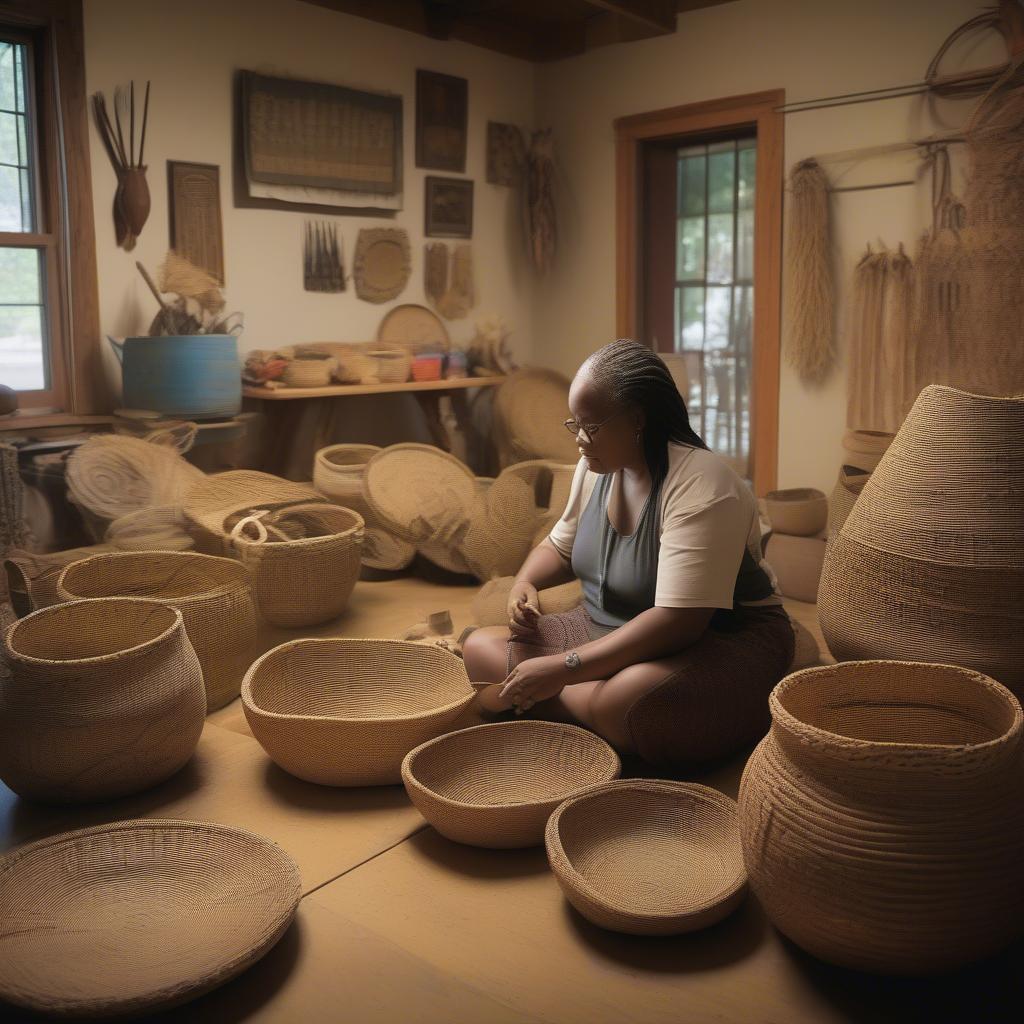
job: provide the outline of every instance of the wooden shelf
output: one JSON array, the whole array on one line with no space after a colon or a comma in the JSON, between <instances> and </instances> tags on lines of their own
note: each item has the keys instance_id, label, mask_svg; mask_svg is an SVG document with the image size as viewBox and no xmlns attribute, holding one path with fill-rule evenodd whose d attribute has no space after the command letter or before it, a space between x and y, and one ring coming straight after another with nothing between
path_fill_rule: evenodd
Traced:
<instances>
[{"instance_id":1,"label":"wooden shelf","mask_svg":"<svg viewBox=\"0 0 1024 1024\"><path fill-rule=\"evenodd\" d=\"M335 385L323 387L267 389L261 386L243 386L243 397L272 401L362 395L461 390L482 387L496 387L508 378L503 375L447 379L420 382L413 381L397 384L380 383L376 384Z\"/></svg>"}]
</instances>

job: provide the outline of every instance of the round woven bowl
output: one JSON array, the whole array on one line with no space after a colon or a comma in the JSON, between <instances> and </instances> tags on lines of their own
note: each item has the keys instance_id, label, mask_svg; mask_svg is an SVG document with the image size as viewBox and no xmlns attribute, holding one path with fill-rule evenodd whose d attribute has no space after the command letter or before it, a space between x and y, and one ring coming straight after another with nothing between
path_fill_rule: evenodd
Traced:
<instances>
[{"instance_id":1,"label":"round woven bowl","mask_svg":"<svg viewBox=\"0 0 1024 1024\"><path fill-rule=\"evenodd\" d=\"M51 1017L105 1018L135 1015L184 1003L230 980L261 958L283 936L295 913L302 890L296 863L277 845L249 831L206 822L150 819L126 820L53 836L20 848L0 859L0 998Z\"/></svg>"},{"instance_id":2,"label":"round woven bowl","mask_svg":"<svg viewBox=\"0 0 1024 1024\"><path fill-rule=\"evenodd\" d=\"M366 465L372 457L382 450L379 446L364 444L337 444L320 449L314 458L313 485L318 491L333 503L358 511L366 520L368 507L363 491L363 478Z\"/></svg>"},{"instance_id":3,"label":"round woven bowl","mask_svg":"<svg viewBox=\"0 0 1024 1024\"><path fill-rule=\"evenodd\" d=\"M185 629L202 667L208 711L221 707L238 696L241 680L252 659L256 635L256 616L249 574L245 567L234 560L189 552L149 552L106 553L74 562L63 570L56 585L60 601L120 596L143 597L176 607L181 612Z\"/></svg>"},{"instance_id":4,"label":"round woven bowl","mask_svg":"<svg viewBox=\"0 0 1024 1024\"><path fill-rule=\"evenodd\" d=\"M325 387L330 385L332 374L336 364L332 358L315 359L292 359L285 368L282 379L287 386L300 388L311 387Z\"/></svg>"},{"instance_id":5,"label":"round woven bowl","mask_svg":"<svg viewBox=\"0 0 1024 1024\"><path fill-rule=\"evenodd\" d=\"M382 383L405 383L409 378L413 357L407 350L397 349L371 349L366 352L366 356L373 361L377 378Z\"/></svg>"},{"instance_id":6,"label":"round woven bowl","mask_svg":"<svg viewBox=\"0 0 1024 1024\"><path fill-rule=\"evenodd\" d=\"M241 561L251 571L254 598L260 615L271 624L288 628L316 625L338 617L344 612L359 576L365 522L357 512L335 505L309 503L281 509L264 521L285 529L300 525L307 536L298 539L261 541L250 539L244 532L232 533L232 543Z\"/></svg>"},{"instance_id":7,"label":"round woven bowl","mask_svg":"<svg viewBox=\"0 0 1024 1024\"><path fill-rule=\"evenodd\" d=\"M305 781L334 786L363 786L400 783L402 759L413 747L444 732L474 698L462 660L443 648L394 640L329 638L294 640L271 650L252 665L242 684L242 704L252 733L279 767Z\"/></svg>"},{"instance_id":8,"label":"round woven bowl","mask_svg":"<svg viewBox=\"0 0 1024 1024\"><path fill-rule=\"evenodd\" d=\"M825 528L828 514L828 499L822 491L810 487L769 491L765 496L766 508L773 532L797 536L812 536L818 534Z\"/></svg>"},{"instance_id":9,"label":"round woven bowl","mask_svg":"<svg viewBox=\"0 0 1024 1024\"><path fill-rule=\"evenodd\" d=\"M749 883L776 926L806 951L835 964L879 973L920 974L948 970L997 951L1024 930L1024 893L1020 867L1024 851L1024 803L1020 800L1022 710L1011 692L985 675L954 666L868 660L806 669L783 678L770 696L772 728L752 754L744 770L739 793L740 828Z\"/></svg>"},{"instance_id":10,"label":"round woven bowl","mask_svg":"<svg viewBox=\"0 0 1024 1024\"><path fill-rule=\"evenodd\" d=\"M699 784L659 780L624 780L597 786L561 803L548 820L545 839L549 863L568 901L590 922L609 930L639 935L668 935L697 930L715 923L733 911L745 896L747 881L740 842L736 802L716 790Z\"/></svg>"},{"instance_id":11,"label":"round woven bowl","mask_svg":"<svg viewBox=\"0 0 1024 1024\"><path fill-rule=\"evenodd\" d=\"M548 817L559 803L589 786L610 781L619 777L622 765L616 752L598 735L576 726L537 720L486 724L443 735L410 751L402 765L401 778L412 801L435 830L457 842L488 848L517 848L541 845Z\"/></svg>"},{"instance_id":12,"label":"round woven bowl","mask_svg":"<svg viewBox=\"0 0 1024 1024\"><path fill-rule=\"evenodd\" d=\"M768 539L764 558L774 571L779 591L783 596L810 603L816 603L819 584L826 548L826 540L813 536L793 536L773 532Z\"/></svg>"},{"instance_id":13,"label":"round woven bowl","mask_svg":"<svg viewBox=\"0 0 1024 1024\"><path fill-rule=\"evenodd\" d=\"M145 790L174 774L190 760L202 731L206 706L200 663L186 635L181 612L167 604L138 598L102 598L59 604L38 611L10 625L3 640L11 678L0 690L0 778L20 796L52 802L81 802L109 799Z\"/></svg>"}]
</instances>

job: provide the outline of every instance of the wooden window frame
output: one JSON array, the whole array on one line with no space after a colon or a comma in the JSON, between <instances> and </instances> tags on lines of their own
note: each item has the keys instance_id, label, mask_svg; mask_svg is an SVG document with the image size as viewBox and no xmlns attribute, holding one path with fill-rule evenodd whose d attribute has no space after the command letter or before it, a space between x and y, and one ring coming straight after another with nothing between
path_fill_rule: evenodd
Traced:
<instances>
[{"instance_id":1,"label":"wooden window frame","mask_svg":"<svg viewBox=\"0 0 1024 1024\"><path fill-rule=\"evenodd\" d=\"M31 51L27 105L30 116L34 163L37 223L33 232L0 232L0 246L36 248L44 252L45 293L44 306L47 325L50 387L44 391L19 392L19 407L29 415L35 410L77 415L108 411L111 401L101 361L95 237L90 166L84 57L82 0L0 0L0 24L11 39L30 43Z\"/></svg>"},{"instance_id":2,"label":"wooden window frame","mask_svg":"<svg viewBox=\"0 0 1024 1024\"><path fill-rule=\"evenodd\" d=\"M641 240L642 210L640 153L643 142L689 136L700 136L722 130L754 128L758 137L754 206L754 289L750 456L754 491L760 496L775 488L778 469L779 386L780 376L782 206L784 170L784 116L776 109L785 103L785 91L780 89L724 98L622 117L615 120L616 148L616 330L619 337L640 337L640 301L642 297Z\"/></svg>"}]
</instances>

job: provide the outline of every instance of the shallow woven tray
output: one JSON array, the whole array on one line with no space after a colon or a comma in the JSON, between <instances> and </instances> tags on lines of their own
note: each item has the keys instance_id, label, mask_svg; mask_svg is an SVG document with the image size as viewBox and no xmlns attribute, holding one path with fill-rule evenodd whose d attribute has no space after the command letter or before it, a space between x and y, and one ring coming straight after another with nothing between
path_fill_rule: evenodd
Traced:
<instances>
[{"instance_id":1,"label":"shallow woven tray","mask_svg":"<svg viewBox=\"0 0 1024 1024\"><path fill-rule=\"evenodd\" d=\"M300 895L300 877L294 861L274 843L251 832L212 823L154 819L122 821L54 836L17 849L0 860L0 998L50 1016L106 1017L134 1014L184 1003L234 977L262 957L281 937L295 914Z\"/></svg>"},{"instance_id":2,"label":"shallow woven tray","mask_svg":"<svg viewBox=\"0 0 1024 1024\"><path fill-rule=\"evenodd\" d=\"M444 732L474 698L462 660L444 649L409 642L379 639L298 639L275 648L253 663L242 684L242 704L252 733L279 767L300 778L323 785L356 786L395 784L401 781L401 761L412 748Z\"/></svg>"},{"instance_id":3,"label":"shallow woven tray","mask_svg":"<svg viewBox=\"0 0 1024 1024\"><path fill-rule=\"evenodd\" d=\"M825 529L828 515L828 500L824 492L813 488L792 488L781 490L770 491L765 496L766 509L773 531L777 533L798 536L813 536Z\"/></svg>"},{"instance_id":4,"label":"shallow woven tray","mask_svg":"<svg viewBox=\"0 0 1024 1024\"><path fill-rule=\"evenodd\" d=\"M174 606L182 613L185 629L202 667L208 710L220 708L238 696L241 679L252 660L256 634L256 617L249 572L244 566L231 559L189 552L140 551L96 555L73 563L63 570L56 585L60 601L119 596L143 597Z\"/></svg>"},{"instance_id":5,"label":"shallow woven tray","mask_svg":"<svg viewBox=\"0 0 1024 1024\"><path fill-rule=\"evenodd\" d=\"M402 780L412 801L435 829L453 841L490 848L517 848L541 845L548 817L559 803L589 786L619 778L621 761L612 747L595 734L573 725L539 721L493 723L461 730L425 743L409 753L402 765Z\"/></svg>"},{"instance_id":6,"label":"shallow woven tray","mask_svg":"<svg viewBox=\"0 0 1024 1024\"><path fill-rule=\"evenodd\" d=\"M733 911L745 896L747 879L742 856L736 802L714 789L694 783L659 780L626 780L597 786L562 803L548 819L545 836L549 863L569 902L593 924L616 931L640 935L667 935L697 930L719 921Z\"/></svg>"},{"instance_id":7,"label":"shallow woven tray","mask_svg":"<svg viewBox=\"0 0 1024 1024\"><path fill-rule=\"evenodd\" d=\"M517 371L496 389L494 401L494 428L504 466L526 460L549 459L564 463L578 463L579 454L575 440L564 428L563 422L569 415L568 402L569 382L561 373L545 368L533 367Z\"/></svg>"},{"instance_id":8,"label":"shallow woven tray","mask_svg":"<svg viewBox=\"0 0 1024 1024\"><path fill-rule=\"evenodd\" d=\"M402 304L390 310L380 322L377 333L377 342L383 345L390 344L404 347L414 354L422 351L429 352L447 352L451 346L449 335L442 321L429 308L416 304Z\"/></svg>"}]
</instances>

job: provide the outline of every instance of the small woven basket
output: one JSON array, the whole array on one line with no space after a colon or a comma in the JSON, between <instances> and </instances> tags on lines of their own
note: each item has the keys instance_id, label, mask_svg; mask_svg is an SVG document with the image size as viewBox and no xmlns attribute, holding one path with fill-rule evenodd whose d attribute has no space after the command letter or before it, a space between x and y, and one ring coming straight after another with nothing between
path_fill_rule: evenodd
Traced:
<instances>
[{"instance_id":1,"label":"small woven basket","mask_svg":"<svg viewBox=\"0 0 1024 1024\"><path fill-rule=\"evenodd\" d=\"M671 935L711 926L732 912L745 897L747 881L740 842L736 803L718 791L696 783L630 779L596 786L560 804L548 820L545 839L550 866L569 902L592 923L614 931L640 935Z\"/></svg>"},{"instance_id":2,"label":"small woven basket","mask_svg":"<svg viewBox=\"0 0 1024 1024\"><path fill-rule=\"evenodd\" d=\"M799 536L813 536L819 533L825 528L828 514L828 499L822 491L812 488L793 488L782 490L770 491L765 496L766 509L773 531L780 534Z\"/></svg>"},{"instance_id":3,"label":"small woven basket","mask_svg":"<svg viewBox=\"0 0 1024 1024\"><path fill-rule=\"evenodd\" d=\"M55 802L81 802L110 799L144 790L175 774L192 756L203 727L206 705L201 666L185 632L181 612L166 604L138 598L102 598L59 604L36 612L8 626L3 646L12 677L0 691L0 778L20 796Z\"/></svg>"},{"instance_id":4,"label":"small woven basket","mask_svg":"<svg viewBox=\"0 0 1024 1024\"><path fill-rule=\"evenodd\" d=\"M242 684L242 704L252 733L279 767L306 781L333 786L390 785L401 781L401 761L411 749L447 730L474 698L461 658L439 647L394 640L329 638L295 640L273 649L253 663Z\"/></svg>"},{"instance_id":5,"label":"small woven basket","mask_svg":"<svg viewBox=\"0 0 1024 1024\"><path fill-rule=\"evenodd\" d=\"M782 680L770 695L771 730L751 755L742 777L738 800L744 857L752 888L777 927L812 955L843 966L882 973L919 974L948 970L995 952L1024 930L1024 887L1021 882L1024 836L1022 710L1013 693L988 677L956 666L892 661L857 661L796 671Z\"/></svg>"},{"instance_id":6,"label":"small woven basket","mask_svg":"<svg viewBox=\"0 0 1024 1024\"><path fill-rule=\"evenodd\" d=\"M869 472L875 468L895 437L893 433L878 431L849 429L844 433L842 444L845 451L843 462Z\"/></svg>"},{"instance_id":7,"label":"small woven basket","mask_svg":"<svg viewBox=\"0 0 1024 1024\"><path fill-rule=\"evenodd\" d=\"M617 753L596 734L572 725L538 720L494 723L460 730L427 742L409 752L402 765L401 778L411 799L424 817L438 832L457 842L489 848L517 848L541 845L548 817L559 803L589 786L617 779L622 767Z\"/></svg>"},{"instance_id":8,"label":"small woven basket","mask_svg":"<svg viewBox=\"0 0 1024 1024\"><path fill-rule=\"evenodd\" d=\"M364 524L362 517L352 510L334 505L311 503L291 506L261 518L244 516L232 528L231 541L241 561L251 571L253 591L259 613L269 623L284 627L312 626L334 619L344 612L359 576ZM255 526L258 531L254 540L248 533L246 526Z\"/></svg>"},{"instance_id":9,"label":"small woven basket","mask_svg":"<svg viewBox=\"0 0 1024 1024\"><path fill-rule=\"evenodd\" d=\"M247 831L207 822L148 819L120 821L53 836L14 850L0 860L0 997L9 1003L52 1017L101 1018L132 1016L185 1003L231 979L260 959L281 937L294 917L302 890L298 870L291 857L268 839Z\"/></svg>"},{"instance_id":10,"label":"small woven basket","mask_svg":"<svg viewBox=\"0 0 1024 1024\"><path fill-rule=\"evenodd\" d=\"M58 580L58 596L62 601L119 596L144 597L176 607L182 614L185 630L202 666L208 711L221 707L238 696L242 677L252 660L256 636L256 617L249 574L244 566L230 559L187 552L126 552L93 556L66 566Z\"/></svg>"},{"instance_id":11,"label":"small woven basket","mask_svg":"<svg viewBox=\"0 0 1024 1024\"><path fill-rule=\"evenodd\" d=\"M378 446L366 444L336 444L321 449L315 454L313 470L313 486L332 503L357 511L367 520L368 507L363 490L363 480L365 468L370 459L382 449Z\"/></svg>"}]
</instances>

